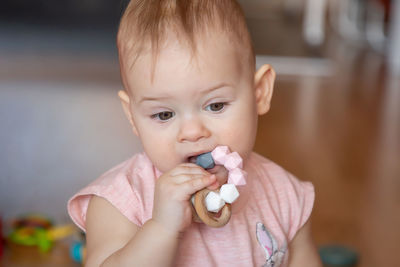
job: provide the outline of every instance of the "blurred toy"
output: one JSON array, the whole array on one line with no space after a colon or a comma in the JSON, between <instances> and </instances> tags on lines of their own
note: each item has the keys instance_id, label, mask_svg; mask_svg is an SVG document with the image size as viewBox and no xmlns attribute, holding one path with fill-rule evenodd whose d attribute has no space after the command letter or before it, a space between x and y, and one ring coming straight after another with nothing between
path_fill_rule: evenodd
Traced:
<instances>
[{"instance_id":1,"label":"blurred toy","mask_svg":"<svg viewBox=\"0 0 400 267\"><path fill-rule=\"evenodd\" d=\"M14 221L13 226L13 230L9 236L10 241L16 244L28 246L37 246L41 252L48 252L52 248L54 241L59 240L71 235L76 232L75 227L72 225L56 226L58 227L52 226L52 222L48 219L42 216L38 215L29 215Z\"/></svg>"},{"instance_id":2,"label":"blurred toy","mask_svg":"<svg viewBox=\"0 0 400 267\"><path fill-rule=\"evenodd\" d=\"M325 245L327 246L323 246L319 249L319 253L324 266L336 267L347 266L347 267L356 266L356 265L358 261L358 254L353 250L349 248L339 245Z\"/></svg>"},{"instance_id":3,"label":"blurred toy","mask_svg":"<svg viewBox=\"0 0 400 267\"><path fill-rule=\"evenodd\" d=\"M51 227L53 223L52 224L51 220L41 215L35 214L31 214L29 215L23 216L13 221L12 224L13 228L17 229L21 228L26 227L40 228L47 229Z\"/></svg>"},{"instance_id":4,"label":"blurred toy","mask_svg":"<svg viewBox=\"0 0 400 267\"><path fill-rule=\"evenodd\" d=\"M86 255L86 247L84 243L82 242L75 242L71 245L70 250L70 255L73 260L79 263L83 263Z\"/></svg>"}]
</instances>

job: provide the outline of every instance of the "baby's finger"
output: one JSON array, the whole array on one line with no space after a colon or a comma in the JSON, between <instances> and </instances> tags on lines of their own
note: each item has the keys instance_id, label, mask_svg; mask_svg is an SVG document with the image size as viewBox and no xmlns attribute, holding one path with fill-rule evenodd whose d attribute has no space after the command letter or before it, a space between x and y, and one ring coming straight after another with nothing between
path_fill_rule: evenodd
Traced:
<instances>
[{"instance_id":1,"label":"baby's finger","mask_svg":"<svg viewBox=\"0 0 400 267\"><path fill-rule=\"evenodd\" d=\"M187 199L190 199L191 195L200 190L203 189L212 184L216 181L216 176L214 175L210 175L212 176L204 176L201 178L192 179L179 185L180 189L187 197Z\"/></svg>"},{"instance_id":2,"label":"baby's finger","mask_svg":"<svg viewBox=\"0 0 400 267\"><path fill-rule=\"evenodd\" d=\"M206 177L206 176L210 176L210 174L205 174L207 175L201 174L188 174L184 173L186 174L181 174L174 176L171 177L171 181L175 184L179 185L194 179L200 179Z\"/></svg>"},{"instance_id":3,"label":"baby's finger","mask_svg":"<svg viewBox=\"0 0 400 267\"><path fill-rule=\"evenodd\" d=\"M195 174L201 174L205 175L208 174L204 169L199 166L192 163L184 163L182 164L181 164L172 170L170 171L170 175L173 176L175 176L183 174L190 174L188 175Z\"/></svg>"},{"instance_id":4,"label":"baby's finger","mask_svg":"<svg viewBox=\"0 0 400 267\"><path fill-rule=\"evenodd\" d=\"M215 174L220 185L222 185L226 183L227 183L229 173L228 171L225 167L221 166L221 168L218 168L218 170Z\"/></svg>"},{"instance_id":5,"label":"baby's finger","mask_svg":"<svg viewBox=\"0 0 400 267\"><path fill-rule=\"evenodd\" d=\"M214 190L218 188L222 185L226 183L227 183L229 173L225 167L223 166L218 166L212 170L211 169L211 173L216 175L216 182L215 182L206 188L208 189L211 190Z\"/></svg>"},{"instance_id":6,"label":"baby's finger","mask_svg":"<svg viewBox=\"0 0 400 267\"><path fill-rule=\"evenodd\" d=\"M207 189L211 190L212 191L218 189L220 186L220 184L218 180L216 178L216 181L210 185L206 187L208 188Z\"/></svg>"}]
</instances>

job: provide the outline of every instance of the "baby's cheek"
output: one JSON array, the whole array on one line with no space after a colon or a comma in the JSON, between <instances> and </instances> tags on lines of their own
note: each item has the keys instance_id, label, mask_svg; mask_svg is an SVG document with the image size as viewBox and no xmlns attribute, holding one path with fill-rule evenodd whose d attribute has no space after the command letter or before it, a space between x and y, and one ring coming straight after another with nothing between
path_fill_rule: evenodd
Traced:
<instances>
[{"instance_id":1,"label":"baby's cheek","mask_svg":"<svg viewBox=\"0 0 400 267\"><path fill-rule=\"evenodd\" d=\"M173 167L170 166L174 165L175 160L174 151L165 139L160 137L152 136L147 136L144 141L142 138L143 147L147 155L159 171L163 172L167 171Z\"/></svg>"},{"instance_id":2,"label":"baby's cheek","mask_svg":"<svg viewBox=\"0 0 400 267\"><path fill-rule=\"evenodd\" d=\"M230 128L223 137L222 144L226 145L230 147L231 151L235 151L239 153L242 157L247 157L250 152L252 151L255 139L255 135L253 134L251 129L246 125L241 125L243 126L239 127Z\"/></svg>"}]
</instances>

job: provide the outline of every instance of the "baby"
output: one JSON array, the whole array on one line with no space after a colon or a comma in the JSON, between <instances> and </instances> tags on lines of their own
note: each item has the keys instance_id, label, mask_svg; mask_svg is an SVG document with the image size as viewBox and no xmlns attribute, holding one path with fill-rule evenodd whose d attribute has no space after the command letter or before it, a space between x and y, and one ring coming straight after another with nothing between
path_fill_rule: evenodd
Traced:
<instances>
[{"instance_id":1,"label":"baby","mask_svg":"<svg viewBox=\"0 0 400 267\"><path fill-rule=\"evenodd\" d=\"M132 0L121 19L117 40L122 80L125 90L118 93L134 134L140 138L144 151L110 170L72 197L68 204L69 213L75 223L86 232L87 242L86 266L302 266L320 266L318 255L311 239L310 216L314 200L314 189L310 183L300 181L277 165L252 151L255 141L258 116L269 112L275 76L274 70L267 64L255 71L255 58L249 34L241 8L235 0ZM241 196L232 205L230 222L220 228L214 228L193 221L192 195L205 188L215 190L227 182L227 171L221 164L207 171L193 163L196 156L212 151L219 146L226 146L233 152L237 152L243 160L243 169L247 174L246 184L238 187Z\"/></svg>"}]
</instances>

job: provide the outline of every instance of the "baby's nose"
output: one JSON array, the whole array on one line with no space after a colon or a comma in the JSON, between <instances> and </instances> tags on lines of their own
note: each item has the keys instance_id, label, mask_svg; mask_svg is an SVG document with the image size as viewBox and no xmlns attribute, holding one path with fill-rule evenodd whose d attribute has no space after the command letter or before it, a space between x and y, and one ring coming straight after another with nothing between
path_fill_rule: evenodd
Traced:
<instances>
[{"instance_id":1,"label":"baby's nose","mask_svg":"<svg viewBox=\"0 0 400 267\"><path fill-rule=\"evenodd\" d=\"M191 116L190 118L187 118L182 121L180 127L178 135L178 141L181 142L194 142L198 141L203 138L207 138L210 137L211 133L203 121L199 117L195 116Z\"/></svg>"}]
</instances>

